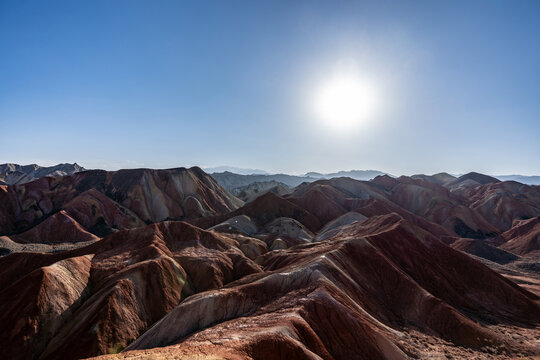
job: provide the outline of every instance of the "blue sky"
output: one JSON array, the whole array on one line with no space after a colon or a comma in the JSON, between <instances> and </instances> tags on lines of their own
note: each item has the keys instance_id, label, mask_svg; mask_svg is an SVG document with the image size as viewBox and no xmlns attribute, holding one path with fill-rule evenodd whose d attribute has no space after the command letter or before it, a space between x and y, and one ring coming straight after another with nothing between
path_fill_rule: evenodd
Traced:
<instances>
[{"instance_id":1,"label":"blue sky","mask_svg":"<svg viewBox=\"0 0 540 360\"><path fill-rule=\"evenodd\" d=\"M216 166L226 165L292 173L354 169L377 169L395 174L478 171L493 174L540 174L540 1L401 1L393 2L319 1L47 1L5 0L0 3L0 162L52 164L62 162L77 162L85 167L113 169L136 167ZM378 107L362 125L341 133L330 132L315 119L311 101L314 89L343 68L353 68L377 88Z\"/></svg>"}]
</instances>

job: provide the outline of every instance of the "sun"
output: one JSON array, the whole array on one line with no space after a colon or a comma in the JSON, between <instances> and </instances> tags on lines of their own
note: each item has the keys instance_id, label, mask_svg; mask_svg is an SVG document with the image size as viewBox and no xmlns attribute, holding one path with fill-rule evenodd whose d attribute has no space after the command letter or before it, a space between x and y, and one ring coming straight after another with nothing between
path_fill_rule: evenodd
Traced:
<instances>
[{"instance_id":1,"label":"sun","mask_svg":"<svg viewBox=\"0 0 540 360\"><path fill-rule=\"evenodd\" d=\"M375 87L359 75L354 73L341 73L335 75L326 81L322 83L315 93L313 106L315 115L324 126L332 130L341 131L349 131L354 129L367 122L374 114L377 103L377 96Z\"/></svg>"}]
</instances>

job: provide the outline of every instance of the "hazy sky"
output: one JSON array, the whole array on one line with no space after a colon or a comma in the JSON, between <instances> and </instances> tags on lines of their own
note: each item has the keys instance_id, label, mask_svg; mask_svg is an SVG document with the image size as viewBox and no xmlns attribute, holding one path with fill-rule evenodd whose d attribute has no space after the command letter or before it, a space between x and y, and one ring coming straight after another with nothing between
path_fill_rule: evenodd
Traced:
<instances>
[{"instance_id":1,"label":"hazy sky","mask_svg":"<svg viewBox=\"0 0 540 360\"><path fill-rule=\"evenodd\" d=\"M5 0L0 2L0 162L51 164L74 161L88 168L170 167L196 165L205 166L227 165L293 173L355 169L376 169L396 174L478 171L493 174L540 174L540 1L398 1L394 2L316 1L50 1ZM344 131L333 131L316 118L313 101L316 91L337 73L352 73L363 79L377 96L377 106L361 123Z\"/></svg>"}]
</instances>

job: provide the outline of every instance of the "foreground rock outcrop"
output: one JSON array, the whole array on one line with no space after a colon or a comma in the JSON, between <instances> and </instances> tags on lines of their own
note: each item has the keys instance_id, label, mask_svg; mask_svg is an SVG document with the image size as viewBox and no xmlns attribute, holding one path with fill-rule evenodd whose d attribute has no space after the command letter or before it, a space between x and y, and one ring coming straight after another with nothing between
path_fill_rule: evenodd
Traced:
<instances>
[{"instance_id":1,"label":"foreground rock outcrop","mask_svg":"<svg viewBox=\"0 0 540 360\"><path fill-rule=\"evenodd\" d=\"M264 255L260 261L265 271L239 280L224 288L194 295L182 303L130 345L122 358L151 358L155 356L180 356L188 359L202 354L214 358L260 358L274 359L285 358L314 359L318 358L403 359L420 356L425 345L406 342L408 332L414 329L430 336L439 336L455 345L481 352L488 348L496 355L511 352L534 354L533 343L523 344L505 336L480 322L518 322L526 326L537 325L540 318L538 298L474 260L448 247L429 234L409 223L396 214L373 218L348 226L341 235L324 241Z\"/></svg>"},{"instance_id":2,"label":"foreground rock outcrop","mask_svg":"<svg viewBox=\"0 0 540 360\"><path fill-rule=\"evenodd\" d=\"M225 236L199 229L183 222L164 222L143 228L121 231L95 243L78 249L59 253L20 253L0 258L0 266L2 277L0 281L0 313L7 328L3 329L0 339L2 346L10 349L9 357L22 359L36 357L44 359L53 358L76 359L120 350L133 341L152 324L163 317L185 297L198 292L219 288L239 278L262 271L259 266L243 254L239 242ZM10 345L15 339L20 344L14 347Z\"/></svg>"}]
</instances>

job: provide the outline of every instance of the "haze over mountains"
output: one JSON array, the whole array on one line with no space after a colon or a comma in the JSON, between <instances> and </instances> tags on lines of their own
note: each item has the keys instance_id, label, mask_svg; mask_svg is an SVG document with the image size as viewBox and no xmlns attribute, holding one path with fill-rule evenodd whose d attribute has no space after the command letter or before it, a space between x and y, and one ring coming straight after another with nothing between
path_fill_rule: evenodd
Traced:
<instances>
[{"instance_id":1,"label":"haze over mountains","mask_svg":"<svg viewBox=\"0 0 540 360\"><path fill-rule=\"evenodd\" d=\"M230 172L242 175L269 175L269 173L263 170L257 169L242 168L229 166L216 166L218 167L204 168L203 169L204 171L211 174L214 173L226 172Z\"/></svg>"},{"instance_id":2,"label":"haze over mountains","mask_svg":"<svg viewBox=\"0 0 540 360\"><path fill-rule=\"evenodd\" d=\"M161 170L133 169L114 171L90 170L57 177L48 176L24 184L0 185L0 344L3 356L13 359L77 359L107 354L111 358L195 358L270 359L293 358L304 359L515 358L521 356L539 356L540 306L539 258L540 254L540 188L472 172L458 177L445 174L392 177L381 174L368 182L342 177L303 182L292 188L272 180L249 183L238 193L245 201L228 192L218 180L198 167ZM222 179L255 179L248 175L225 174Z\"/></svg>"},{"instance_id":3,"label":"haze over mountains","mask_svg":"<svg viewBox=\"0 0 540 360\"><path fill-rule=\"evenodd\" d=\"M348 177L358 180L370 180L380 175L393 175L377 170L349 170L330 173L308 172L303 175L271 174L263 170L247 169L223 166L223 167L210 168L204 169L220 181L222 179L221 184L230 190L236 186L245 186L252 182L275 181L281 182L288 186L294 187L305 181L310 182L319 179L327 179L339 177ZM491 175L501 181L516 181L530 185L540 185L540 176L510 175ZM452 175L445 173L433 174L433 176L449 176L453 178L457 178L462 175ZM246 176L253 176L251 177L233 177L230 173ZM423 176L423 173L418 175L412 175L412 177L419 176Z\"/></svg>"},{"instance_id":4,"label":"haze over mountains","mask_svg":"<svg viewBox=\"0 0 540 360\"><path fill-rule=\"evenodd\" d=\"M349 170L330 173L310 172L303 175L273 174L263 170L225 166L220 166L209 168L203 168L204 171L210 174L215 178L229 191L239 187L248 185L254 182L276 181L293 188L303 182L310 182L320 179L329 179L339 177L348 177L358 180L370 180L380 175L393 175L376 170ZM0 164L0 184L18 184L31 181L44 176L60 176L67 175L86 170L86 169L76 163L72 164L65 163L47 167L40 166L36 164L26 165L22 165L11 163ZM502 181L515 181L530 185L540 185L540 176L508 175L496 175L495 178ZM452 175L445 173L440 173L432 176L448 176L456 178L460 175ZM422 174L412 176L412 177L425 176Z\"/></svg>"},{"instance_id":5,"label":"haze over mountains","mask_svg":"<svg viewBox=\"0 0 540 360\"><path fill-rule=\"evenodd\" d=\"M540 176L533 176L513 175L496 175L495 177L502 181L515 181L531 185L540 185Z\"/></svg>"}]
</instances>

